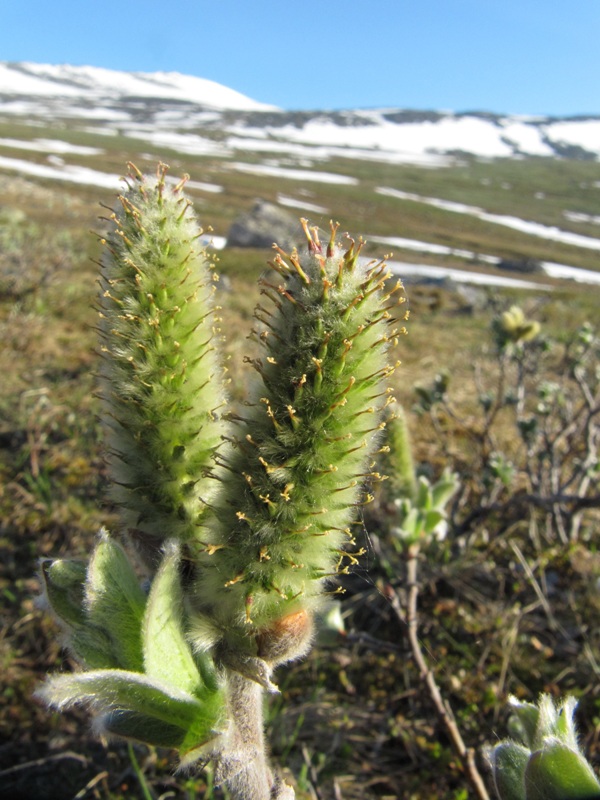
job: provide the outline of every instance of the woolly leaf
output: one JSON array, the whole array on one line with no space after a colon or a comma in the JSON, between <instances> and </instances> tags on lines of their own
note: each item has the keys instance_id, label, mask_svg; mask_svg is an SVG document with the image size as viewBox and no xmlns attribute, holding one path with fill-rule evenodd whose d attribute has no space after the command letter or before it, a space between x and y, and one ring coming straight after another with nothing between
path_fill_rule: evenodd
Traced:
<instances>
[{"instance_id":1,"label":"woolly leaf","mask_svg":"<svg viewBox=\"0 0 600 800\"><path fill-rule=\"evenodd\" d=\"M184 751L197 747L214 737L220 729L223 706L223 698L217 693L201 701L189 694L140 674L119 670L99 670L76 674L50 677L36 694L49 704L61 710L79 704L87 704L100 713L99 726L116 734L139 737L141 741L150 743L161 738L166 742ZM144 738L140 722L144 717L149 723L148 732L151 739ZM176 735L176 729L182 732L181 738Z\"/></svg>"},{"instance_id":2,"label":"woolly leaf","mask_svg":"<svg viewBox=\"0 0 600 800\"><path fill-rule=\"evenodd\" d=\"M540 713L538 707L533 704L519 701L514 696L510 696L509 701L513 711L508 722L508 729L511 736L526 747L532 749L534 746Z\"/></svg>"},{"instance_id":3,"label":"woolly leaf","mask_svg":"<svg viewBox=\"0 0 600 800\"><path fill-rule=\"evenodd\" d=\"M74 628L70 634L67 644L75 656L86 668L94 670L103 669L119 669L122 661L114 654L113 642L105 631L88 623L80 627Z\"/></svg>"},{"instance_id":4,"label":"woolly leaf","mask_svg":"<svg viewBox=\"0 0 600 800\"><path fill-rule=\"evenodd\" d=\"M572 749L578 751L579 749L574 719L574 712L577 705L577 700L572 696L567 696L560 706L555 725L555 732L558 739Z\"/></svg>"},{"instance_id":5,"label":"woolly leaf","mask_svg":"<svg viewBox=\"0 0 600 800\"><path fill-rule=\"evenodd\" d=\"M539 714L537 726L533 743L532 750L542 749L545 743L546 737L554 737L557 733L556 728L558 717L558 711L555 705L554 699L548 694L541 694L538 701Z\"/></svg>"},{"instance_id":6,"label":"woolly leaf","mask_svg":"<svg viewBox=\"0 0 600 800\"><path fill-rule=\"evenodd\" d=\"M445 470L442 478L434 484L431 491L432 495L432 507L442 510L448 502L452 496L457 491L459 484L458 477L450 472L449 470Z\"/></svg>"},{"instance_id":7,"label":"woolly leaf","mask_svg":"<svg viewBox=\"0 0 600 800\"><path fill-rule=\"evenodd\" d=\"M86 565L82 561L58 559L53 561L48 559L41 562L41 575L44 585L46 598L54 614L63 622L70 626L79 626L85 624L85 616L83 608L84 586L86 575Z\"/></svg>"},{"instance_id":8,"label":"woolly leaf","mask_svg":"<svg viewBox=\"0 0 600 800\"><path fill-rule=\"evenodd\" d=\"M178 724L157 719L147 714L121 709L117 709L99 718L95 727L101 732L146 743L152 746L178 749L182 746L186 736L187 729Z\"/></svg>"},{"instance_id":9,"label":"woolly leaf","mask_svg":"<svg viewBox=\"0 0 600 800\"><path fill-rule=\"evenodd\" d=\"M85 588L85 599L88 619L92 625L106 631L112 643L112 650L117 666L135 671L143 671L143 662L141 640L141 625L146 598L124 549L103 530L90 560Z\"/></svg>"},{"instance_id":10,"label":"woolly leaf","mask_svg":"<svg viewBox=\"0 0 600 800\"><path fill-rule=\"evenodd\" d=\"M425 513L424 518L424 530L426 533L430 533L434 532L439 523L445 520L446 516L443 512L436 510L430 510Z\"/></svg>"},{"instance_id":11,"label":"woolly leaf","mask_svg":"<svg viewBox=\"0 0 600 800\"><path fill-rule=\"evenodd\" d=\"M431 487L426 477L420 476L417 483L417 491L414 503L415 507L426 510L431 507Z\"/></svg>"},{"instance_id":12,"label":"woolly leaf","mask_svg":"<svg viewBox=\"0 0 600 800\"><path fill-rule=\"evenodd\" d=\"M87 573L85 563L78 561L61 559L56 561L44 560L41 565L41 574L44 584L46 600L57 617L69 629L65 643L76 659L89 668L96 669L112 668L122 666L114 652L113 643L107 632L91 622L86 612L85 601L85 584Z\"/></svg>"},{"instance_id":13,"label":"woolly leaf","mask_svg":"<svg viewBox=\"0 0 600 800\"><path fill-rule=\"evenodd\" d=\"M392 529L392 532L401 540L402 544L413 544L423 533L421 516L417 508L409 508L399 526Z\"/></svg>"},{"instance_id":14,"label":"woolly leaf","mask_svg":"<svg viewBox=\"0 0 600 800\"><path fill-rule=\"evenodd\" d=\"M494 782L500 800L526 800L524 779L525 769L530 756L528 749L514 742L505 742L493 748L492 763Z\"/></svg>"},{"instance_id":15,"label":"woolly leaf","mask_svg":"<svg viewBox=\"0 0 600 800\"><path fill-rule=\"evenodd\" d=\"M183 615L183 602L179 576L179 556L175 544L171 543L154 578L147 603L143 626L143 646L145 671L151 679L165 682L183 691L194 693L201 685L201 678L183 631L182 619Z\"/></svg>"},{"instance_id":16,"label":"woolly leaf","mask_svg":"<svg viewBox=\"0 0 600 800\"><path fill-rule=\"evenodd\" d=\"M556 740L547 744L543 749L532 754L525 772L526 800L588 800L600 797L600 785L591 767L582 755Z\"/></svg>"},{"instance_id":17,"label":"woolly leaf","mask_svg":"<svg viewBox=\"0 0 600 800\"><path fill-rule=\"evenodd\" d=\"M167 721L144 713L121 709L111 711L98 719L96 728L104 733L136 740L152 746L176 749L186 764L190 764L200 756L203 747L214 740L221 733L222 717L221 699L214 698L210 703L203 702L195 711L194 719L191 723L174 713L171 720Z\"/></svg>"}]
</instances>

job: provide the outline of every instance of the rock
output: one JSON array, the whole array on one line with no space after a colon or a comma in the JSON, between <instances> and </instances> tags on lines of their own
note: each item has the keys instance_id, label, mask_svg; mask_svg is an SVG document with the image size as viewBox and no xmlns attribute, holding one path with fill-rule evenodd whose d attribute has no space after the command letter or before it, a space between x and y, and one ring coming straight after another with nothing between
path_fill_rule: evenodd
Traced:
<instances>
[{"instance_id":1,"label":"rock","mask_svg":"<svg viewBox=\"0 0 600 800\"><path fill-rule=\"evenodd\" d=\"M545 274L541 263L536 259L528 257L523 258L507 259L501 259L498 265L499 269L526 274Z\"/></svg>"},{"instance_id":2,"label":"rock","mask_svg":"<svg viewBox=\"0 0 600 800\"><path fill-rule=\"evenodd\" d=\"M232 223L227 238L227 244L232 247L253 248L271 248L273 243L277 243L282 249L290 249L295 245L301 245L305 238L300 225L298 218L274 204L261 200L257 200L252 210L241 215Z\"/></svg>"},{"instance_id":3,"label":"rock","mask_svg":"<svg viewBox=\"0 0 600 800\"><path fill-rule=\"evenodd\" d=\"M456 283L455 287L455 291L463 304L461 311L468 314L482 311L486 309L489 304L489 292L484 288L467 284Z\"/></svg>"}]
</instances>

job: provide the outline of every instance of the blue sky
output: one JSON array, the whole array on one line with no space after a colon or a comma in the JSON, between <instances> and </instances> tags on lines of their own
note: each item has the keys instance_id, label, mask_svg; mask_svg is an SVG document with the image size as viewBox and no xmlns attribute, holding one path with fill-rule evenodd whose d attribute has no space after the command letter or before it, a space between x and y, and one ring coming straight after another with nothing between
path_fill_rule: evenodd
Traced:
<instances>
[{"instance_id":1,"label":"blue sky","mask_svg":"<svg viewBox=\"0 0 600 800\"><path fill-rule=\"evenodd\" d=\"M600 113L600 0L344 0L62 0L0 0L0 60L87 65L132 71L177 71L217 81L260 101L291 109L365 108L387 106L421 109L478 110L525 114L571 115Z\"/></svg>"}]
</instances>

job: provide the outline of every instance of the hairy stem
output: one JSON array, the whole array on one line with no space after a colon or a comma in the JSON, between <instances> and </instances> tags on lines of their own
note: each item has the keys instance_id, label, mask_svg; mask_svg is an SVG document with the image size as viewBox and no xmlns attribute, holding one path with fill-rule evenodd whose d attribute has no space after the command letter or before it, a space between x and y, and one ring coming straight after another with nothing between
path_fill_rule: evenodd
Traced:
<instances>
[{"instance_id":1,"label":"hairy stem","mask_svg":"<svg viewBox=\"0 0 600 800\"><path fill-rule=\"evenodd\" d=\"M231 763L222 763L223 776L232 795L237 800L293 800L295 795L291 787L283 783L272 773L268 761L263 726L263 688L257 683L232 670L228 677L229 703L229 714L232 725L231 738L228 751L231 755ZM231 777L226 777L229 770Z\"/></svg>"}]
</instances>

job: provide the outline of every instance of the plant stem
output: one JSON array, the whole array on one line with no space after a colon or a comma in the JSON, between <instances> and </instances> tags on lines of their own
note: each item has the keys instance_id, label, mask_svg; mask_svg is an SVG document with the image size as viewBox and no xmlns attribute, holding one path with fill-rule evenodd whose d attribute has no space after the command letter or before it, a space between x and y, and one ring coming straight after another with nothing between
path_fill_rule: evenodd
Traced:
<instances>
[{"instance_id":1,"label":"plant stem","mask_svg":"<svg viewBox=\"0 0 600 800\"><path fill-rule=\"evenodd\" d=\"M132 743L128 741L128 753L135 773L143 793L145 800L154 800L154 797L149 788L144 775L140 767L135 754Z\"/></svg>"},{"instance_id":2,"label":"plant stem","mask_svg":"<svg viewBox=\"0 0 600 800\"><path fill-rule=\"evenodd\" d=\"M389 586L391 604L398 618L406 628L412 654L420 673L420 678L424 682L439 718L446 730L455 753L462 763L465 773L479 800L490 800L485 784L476 766L474 749L466 747L449 704L442 696L434 675L423 654L418 634L418 624L417 605L419 589L418 576L418 567L419 545L416 543L409 546L406 565L408 591L407 614L403 613L398 595L393 587Z\"/></svg>"},{"instance_id":3,"label":"plant stem","mask_svg":"<svg viewBox=\"0 0 600 800\"><path fill-rule=\"evenodd\" d=\"M231 739L228 751L231 755L231 763L222 765L224 772L231 771L231 777L223 776L234 800L294 800L295 795L293 789L273 774L268 762L263 726L263 688L257 683L236 672L230 671L228 677L229 701L229 715L232 725Z\"/></svg>"}]
</instances>

